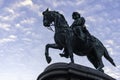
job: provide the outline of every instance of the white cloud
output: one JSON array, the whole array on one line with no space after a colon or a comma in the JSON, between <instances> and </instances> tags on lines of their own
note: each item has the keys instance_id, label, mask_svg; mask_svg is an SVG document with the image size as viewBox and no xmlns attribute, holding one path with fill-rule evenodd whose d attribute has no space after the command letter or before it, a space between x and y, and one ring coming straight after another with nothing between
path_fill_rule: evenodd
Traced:
<instances>
[{"instance_id":1,"label":"white cloud","mask_svg":"<svg viewBox=\"0 0 120 80\"><path fill-rule=\"evenodd\" d=\"M9 38L12 39L16 39L18 37L14 35L10 35Z\"/></svg>"},{"instance_id":2,"label":"white cloud","mask_svg":"<svg viewBox=\"0 0 120 80\"><path fill-rule=\"evenodd\" d=\"M26 33L27 34L31 34L32 33L31 30L32 32L32 27L21 26L23 25L21 24L28 24L29 20L28 22L26 21L25 21L15 24L15 27L21 31Z\"/></svg>"},{"instance_id":3,"label":"white cloud","mask_svg":"<svg viewBox=\"0 0 120 80\"><path fill-rule=\"evenodd\" d=\"M76 3L76 5L80 5L84 3L86 1L84 0L77 0Z\"/></svg>"},{"instance_id":4,"label":"white cloud","mask_svg":"<svg viewBox=\"0 0 120 80\"><path fill-rule=\"evenodd\" d=\"M15 23L16 28L21 28L22 27L21 24L17 23L16 25Z\"/></svg>"},{"instance_id":5,"label":"white cloud","mask_svg":"<svg viewBox=\"0 0 120 80\"><path fill-rule=\"evenodd\" d=\"M23 0L21 1L17 1L10 5L10 6L3 8L4 10L5 11L1 14L0 15L1 21L12 21L17 18L23 14L24 14L23 11L20 11L21 6L22 7L26 7L30 8L34 5L33 4L32 0Z\"/></svg>"},{"instance_id":6,"label":"white cloud","mask_svg":"<svg viewBox=\"0 0 120 80\"><path fill-rule=\"evenodd\" d=\"M13 9L15 9L21 7L28 6L32 6L33 4L32 0L24 0L17 2L13 5Z\"/></svg>"},{"instance_id":7,"label":"white cloud","mask_svg":"<svg viewBox=\"0 0 120 80\"><path fill-rule=\"evenodd\" d=\"M25 19L20 22L22 24L32 24L37 20L34 18L27 18L29 19Z\"/></svg>"},{"instance_id":8,"label":"white cloud","mask_svg":"<svg viewBox=\"0 0 120 80\"><path fill-rule=\"evenodd\" d=\"M75 10L78 12L83 15L83 14L88 13L84 10Z\"/></svg>"},{"instance_id":9,"label":"white cloud","mask_svg":"<svg viewBox=\"0 0 120 80\"><path fill-rule=\"evenodd\" d=\"M14 10L18 10L23 7L26 7L36 13L40 16L42 16L41 12L42 13L40 10L41 8L42 10L45 6L41 4L38 5L32 2L32 0L21 0L23 1L18 1L12 5L11 6L12 9Z\"/></svg>"},{"instance_id":10,"label":"white cloud","mask_svg":"<svg viewBox=\"0 0 120 80\"><path fill-rule=\"evenodd\" d=\"M69 6L67 5L72 6L76 6L80 5L86 1L84 0L76 0L72 1L68 0L67 1L61 0L57 1L59 0L45 0L46 2L47 3L51 5L52 7L56 8L62 6L60 7L65 6Z\"/></svg>"},{"instance_id":11,"label":"white cloud","mask_svg":"<svg viewBox=\"0 0 120 80\"><path fill-rule=\"evenodd\" d=\"M5 12L6 11L13 14L15 13L13 9L11 8L5 8Z\"/></svg>"},{"instance_id":12,"label":"white cloud","mask_svg":"<svg viewBox=\"0 0 120 80\"><path fill-rule=\"evenodd\" d=\"M91 16L96 16L96 14L99 18L100 16L98 15L103 13L100 11L104 10L105 6L101 4L95 4L89 5L89 2L92 2L90 1L86 1L84 0L80 6L79 4L80 8L79 7L77 8L82 10L82 13L84 10L84 14ZM97 19L96 17L95 19ZM75 5L74 4L74 6L75 6ZM82 7L82 5L83 5L83 6ZM88 4L88 5L87 5L87 4Z\"/></svg>"},{"instance_id":13,"label":"white cloud","mask_svg":"<svg viewBox=\"0 0 120 80\"><path fill-rule=\"evenodd\" d=\"M4 30L9 31L11 26L10 24L4 23L0 23L0 28Z\"/></svg>"},{"instance_id":14,"label":"white cloud","mask_svg":"<svg viewBox=\"0 0 120 80\"><path fill-rule=\"evenodd\" d=\"M17 39L17 36L13 35L10 35L6 38L4 38L0 39L0 43L13 42Z\"/></svg>"},{"instance_id":15,"label":"white cloud","mask_svg":"<svg viewBox=\"0 0 120 80\"><path fill-rule=\"evenodd\" d=\"M112 40L106 40L106 43L110 45L114 45L114 41Z\"/></svg>"},{"instance_id":16,"label":"white cloud","mask_svg":"<svg viewBox=\"0 0 120 80\"><path fill-rule=\"evenodd\" d=\"M115 44L113 40L105 40L106 45L105 45L109 53L113 55L114 54L115 54L113 47L114 45L115 47Z\"/></svg>"},{"instance_id":17,"label":"white cloud","mask_svg":"<svg viewBox=\"0 0 120 80\"><path fill-rule=\"evenodd\" d=\"M28 38L23 38L22 40L24 41L31 42L32 40Z\"/></svg>"},{"instance_id":18,"label":"white cloud","mask_svg":"<svg viewBox=\"0 0 120 80\"><path fill-rule=\"evenodd\" d=\"M105 73L106 73L114 78L118 80L119 78L120 80L120 75L118 71L118 69L114 69L113 71L112 67L105 67Z\"/></svg>"},{"instance_id":19,"label":"white cloud","mask_svg":"<svg viewBox=\"0 0 120 80\"><path fill-rule=\"evenodd\" d=\"M87 19L86 20L90 21L91 22L95 22L96 20L94 17L90 16L85 18Z\"/></svg>"},{"instance_id":20,"label":"white cloud","mask_svg":"<svg viewBox=\"0 0 120 80\"><path fill-rule=\"evenodd\" d=\"M107 47L108 52L112 55L114 55L114 53L113 48L109 47Z\"/></svg>"},{"instance_id":21,"label":"white cloud","mask_svg":"<svg viewBox=\"0 0 120 80\"><path fill-rule=\"evenodd\" d=\"M114 24L120 23L120 18L118 18L116 19L108 20L109 23L116 23Z\"/></svg>"},{"instance_id":22,"label":"white cloud","mask_svg":"<svg viewBox=\"0 0 120 80\"><path fill-rule=\"evenodd\" d=\"M90 12L94 12L99 11L104 9L104 6L100 4L96 4L94 5L89 6L85 9L89 12L88 13Z\"/></svg>"},{"instance_id":23,"label":"white cloud","mask_svg":"<svg viewBox=\"0 0 120 80\"><path fill-rule=\"evenodd\" d=\"M30 6L28 5L32 6L33 5L32 0L25 0L19 4L21 4L21 6Z\"/></svg>"},{"instance_id":24,"label":"white cloud","mask_svg":"<svg viewBox=\"0 0 120 80\"><path fill-rule=\"evenodd\" d=\"M56 7L60 6L67 5L63 0L60 1L56 0L46 0L46 2L50 4L52 6L56 8Z\"/></svg>"},{"instance_id":25,"label":"white cloud","mask_svg":"<svg viewBox=\"0 0 120 80\"><path fill-rule=\"evenodd\" d=\"M41 5L33 4L30 8L33 12L37 13L39 17L40 16L41 18L42 14L42 11L39 10L43 8L46 6L44 6L40 4Z\"/></svg>"},{"instance_id":26,"label":"white cloud","mask_svg":"<svg viewBox=\"0 0 120 80\"><path fill-rule=\"evenodd\" d=\"M16 12L15 12L11 9L10 9L6 12L3 13L8 13L9 12L13 14L6 14L0 15L1 21L12 21L18 17L20 16L20 14Z\"/></svg>"}]
</instances>

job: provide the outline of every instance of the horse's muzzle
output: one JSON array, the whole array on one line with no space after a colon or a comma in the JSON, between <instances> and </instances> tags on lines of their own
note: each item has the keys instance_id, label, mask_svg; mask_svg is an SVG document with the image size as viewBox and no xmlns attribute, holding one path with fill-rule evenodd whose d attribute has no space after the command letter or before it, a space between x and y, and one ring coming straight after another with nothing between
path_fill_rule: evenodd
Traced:
<instances>
[{"instance_id":1,"label":"horse's muzzle","mask_svg":"<svg viewBox=\"0 0 120 80\"><path fill-rule=\"evenodd\" d=\"M50 25L51 24L46 21L45 20L43 24L45 27L49 27Z\"/></svg>"}]
</instances>

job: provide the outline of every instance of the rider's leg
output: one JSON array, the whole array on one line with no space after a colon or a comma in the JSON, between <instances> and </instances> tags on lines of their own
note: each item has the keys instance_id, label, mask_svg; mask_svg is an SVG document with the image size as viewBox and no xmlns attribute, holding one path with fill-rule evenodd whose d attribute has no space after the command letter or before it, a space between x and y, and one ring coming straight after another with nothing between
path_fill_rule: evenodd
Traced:
<instances>
[{"instance_id":1,"label":"rider's leg","mask_svg":"<svg viewBox=\"0 0 120 80\"><path fill-rule=\"evenodd\" d=\"M60 53L61 58L62 57L69 58L69 56L67 48L64 48L63 53Z\"/></svg>"},{"instance_id":2,"label":"rider's leg","mask_svg":"<svg viewBox=\"0 0 120 80\"><path fill-rule=\"evenodd\" d=\"M73 56L74 58L73 54L72 45L71 46L72 40L72 35L69 33L70 34L66 35L66 42L65 40L66 44L66 48L68 52L68 54L70 57L72 63L74 63L74 59Z\"/></svg>"}]
</instances>

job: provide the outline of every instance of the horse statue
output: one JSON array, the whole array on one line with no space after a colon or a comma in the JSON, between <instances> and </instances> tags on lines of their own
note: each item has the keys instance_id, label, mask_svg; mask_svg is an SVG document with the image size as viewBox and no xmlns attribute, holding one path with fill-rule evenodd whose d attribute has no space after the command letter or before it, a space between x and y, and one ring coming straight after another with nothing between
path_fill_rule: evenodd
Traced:
<instances>
[{"instance_id":1,"label":"horse statue","mask_svg":"<svg viewBox=\"0 0 120 80\"><path fill-rule=\"evenodd\" d=\"M86 36L83 32L81 28L79 26L80 33L79 37L77 36L76 35L73 31L69 26L63 15L56 11L49 11L49 9L46 9L43 13L43 25L48 28L49 27L54 23L55 31L54 37L55 43L53 44L47 44L45 50L45 54L47 62L50 63L52 59L51 58L49 55L49 48L60 49L60 50L64 49L64 53L66 54L60 54L61 58L62 57L70 58L72 63L74 63L73 53L79 56L87 56L88 60L92 63L97 70L104 72L104 70L102 69L104 66L103 62L102 61L102 56L104 56L112 65L116 66L113 60L109 55L107 50L104 46L96 37L92 36L92 37L94 40L95 41L88 40L86 43L85 36Z\"/></svg>"}]
</instances>

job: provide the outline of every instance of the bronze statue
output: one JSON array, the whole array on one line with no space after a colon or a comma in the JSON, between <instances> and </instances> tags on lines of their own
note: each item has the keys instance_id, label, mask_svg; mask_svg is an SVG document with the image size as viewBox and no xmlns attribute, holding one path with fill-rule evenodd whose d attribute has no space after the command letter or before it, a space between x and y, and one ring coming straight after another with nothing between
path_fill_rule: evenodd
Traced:
<instances>
[{"instance_id":1,"label":"bronze statue","mask_svg":"<svg viewBox=\"0 0 120 80\"><path fill-rule=\"evenodd\" d=\"M54 37L55 43L53 44L47 44L45 50L45 54L47 62L50 63L51 61L51 57L49 55L49 48L60 49L60 50L64 49L64 54L60 54L62 58L63 57L69 58L70 57L72 63L74 63L73 53L74 53L79 56L87 56L88 60L93 64L96 69L103 72L103 69L101 69L105 66L104 65L102 61L102 56L104 56L112 65L116 66L113 60L109 55L106 49L102 43L95 37L91 35L92 39L95 39L91 41L89 38L86 43L86 36L87 36L85 32L84 32L82 27L79 24L78 26L79 30L79 34L76 35L74 30L70 27L69 26L63 15L56 11L49 11L47 8L47 10L43 12L43 25L46 27L50 27L52 23L54 23L55 31Z\"/></svg>"}]
</instances>

